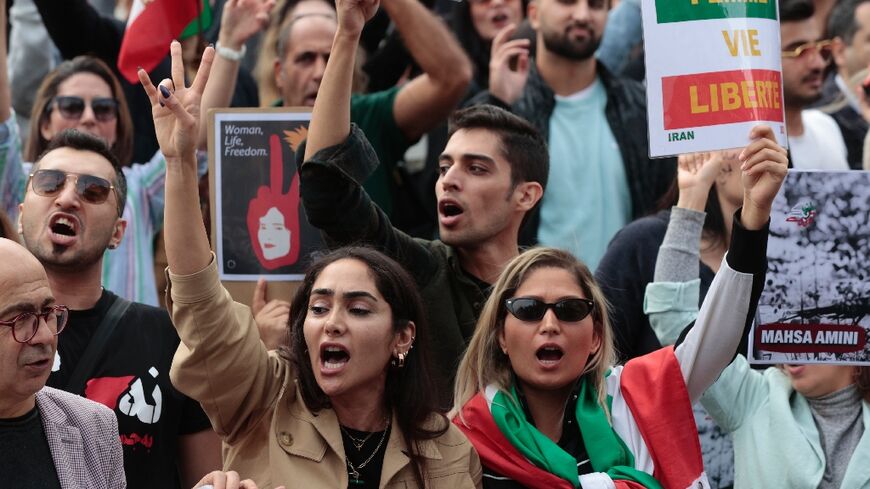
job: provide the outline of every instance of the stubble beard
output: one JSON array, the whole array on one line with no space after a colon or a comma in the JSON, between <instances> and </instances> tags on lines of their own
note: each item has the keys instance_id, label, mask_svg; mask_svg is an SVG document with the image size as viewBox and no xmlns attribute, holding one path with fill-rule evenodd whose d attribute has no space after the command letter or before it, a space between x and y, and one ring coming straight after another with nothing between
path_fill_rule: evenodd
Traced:
<instances>
[{"instance_id":1,"label":"stubble beard","mask_svg":"<svg viewBox=\"0 0 870 489\"><path fill-rule=\"evenodd\" d=\"M111 238L110 234L106 237L104 246L78 243L79 248L71 251L70 247L58 245L50 242L47 236L43 243L38 239L32 239L27 226L23 226L22 236L25 246L47 270L65 273L82 272L101 265L103 255Z\"/></svg>"},{"instance_id":2,"label":"stubble beard","mask_svg":"<svg viewBox=\"0 0 870 489\"><path fill-rule=\"evenodd\" d=\"M593 32L593 36L584 41L573 41L569 39L568 35L545 31L543 34L543 40L545 48L551 52L565 58L577 61L584 61L590 59L596 52L600 44L601 40L600 36L596 37Z\"/></svg>"}]
</instances>

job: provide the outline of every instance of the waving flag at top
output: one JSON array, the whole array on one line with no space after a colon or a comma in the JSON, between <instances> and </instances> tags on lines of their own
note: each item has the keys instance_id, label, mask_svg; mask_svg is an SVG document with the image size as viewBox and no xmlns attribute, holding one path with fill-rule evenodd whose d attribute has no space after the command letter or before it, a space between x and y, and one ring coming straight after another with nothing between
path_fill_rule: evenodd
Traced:
<instances>
[{"instance_id":1,"label":"waving flag at top","mask_svg":"<svg viewBox=\"0 0 870 489\"><path fill-rule=\"evenodd\" d=\"M147 72L156 67L169 51L169 44L173 39L177 39L185 29L202 11L201 0L154 0L150 1L134 0L128 20L118 59L118 67L121 74L132 83L138 83L137 69L142 66Z\"/></svg>"}]
</instances>

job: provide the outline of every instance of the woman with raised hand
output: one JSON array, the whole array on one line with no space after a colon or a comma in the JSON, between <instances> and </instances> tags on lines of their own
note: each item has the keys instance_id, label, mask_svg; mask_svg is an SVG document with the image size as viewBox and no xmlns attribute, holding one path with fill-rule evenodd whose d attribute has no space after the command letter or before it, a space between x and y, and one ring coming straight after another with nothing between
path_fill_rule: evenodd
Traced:
<instances>
[{"instance_id":1,"label":"woman with raised hand","mask_svg":"<svg viewBox=\"0 0 870 489\"><path fill-rule=\"evenodd\" d=\"M714 422L734 438L734 488L785 487L796 489L839 488L870 488L870 438L865 429L870 421L870 368L845 365L812 364L771 367L763 371L753 370L744 356L740 353L700 398L700 403ZM698 277L699 241L703 240L700 226L691 224L689 215L672 215L667 234L659 252L655 272L654 281L646 287L646 301L650 322L660 336L682 329L696 318L699 294ZM710 158L699 157L705 166L710 163ZM681 173L692 169L681 165Z\"/></svg>"},{"instance_id":2,"label":"woman with raised hand","mask_svg":"<svg viewBox=\"0 0 870 489\"><path fill-rule=\"evenodd\" d=\"M732 359L745 327L749 324L762 287L766 264L767 229L771 204L785 177L787 162L785 150L777 145L769 128L759 126L750 133L753 140L740 155L744 191L742 208L735 213L731 244L694 325L675 348L668 347L630 361L625 366L611 367L614 355L605 299L588 269L568 253L550 248L532 249L511 261L495 285L457 373L455 423L467 434L482 458L485 487L555 487L612 488L709 487L703 470L691 406Z\"/></svg>"},{"instance_id":3,"label":"woman with raised hand","mask_svg":"<svg viewBox=\"0 0 870 489\"><path fill-rule=\"evenodd\" d=\"M139 77L151 100L158 141L167 159L165 232L170 284L169 309L182 341L176 356L171 375L178 389L200 401L226 445L224 468L236 470L266 488L282 484L304 487L338 488L419 487L458 489L480 486L481 469L478 457L468 441L442 414L434 412L434 390L427 372L424 317L420 297L409 274L387 256L366 248L340 248L313 262L292 302L290 324L292 339L280 352L267 352L259 337L251 310L234 302L219 282L216 265L198 209L198 189L194 151L200 116L199 103L215 51L206 48L199 72L189 89L184 84L180 44L171 44L173 81L165 80L156 88L143 70ZM363 8L372 9L378 2L361 0Z\"/></svg>"}]
</instances>

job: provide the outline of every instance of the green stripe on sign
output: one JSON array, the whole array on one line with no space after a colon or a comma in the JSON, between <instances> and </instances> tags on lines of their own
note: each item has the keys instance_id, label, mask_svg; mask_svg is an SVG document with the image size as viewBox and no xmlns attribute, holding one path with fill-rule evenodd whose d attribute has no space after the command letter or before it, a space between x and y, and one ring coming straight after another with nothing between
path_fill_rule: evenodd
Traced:
<instances>
[{"instance_id":1,"label":"green stripe on sign","mask_svg":"<svg viewBox=\"0 0 870 489\"><path fill-rule=\"evenodd\" d=\"M743 18L759 18L777 20L776 7L776 0L656 0L657 23L665 23L712 19Z\"/></svg>"}]
</instances>

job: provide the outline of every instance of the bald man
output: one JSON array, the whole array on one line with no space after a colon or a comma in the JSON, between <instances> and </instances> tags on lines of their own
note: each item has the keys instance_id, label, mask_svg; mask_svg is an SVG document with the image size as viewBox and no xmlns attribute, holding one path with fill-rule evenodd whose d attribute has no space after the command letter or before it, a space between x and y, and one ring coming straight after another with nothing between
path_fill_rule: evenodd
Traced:
<instances>
[{"instance_id":1,"label":"bald man","mask_svg":"<svg viewBox=\"0 0 870 489\"><path fill-rule=\"evenodd\" d=\"M18 243L0 237L0 365L0 450L0 481L13 487L61 488L61 480L71 482L64 487L126 488L122 454L116 419L112 411L98 403L45 386L53 365L57 343L57 334L63 330L69 313L65 306L55 304L46 273L39 261Z\"/></svg>"}]
</instances>

